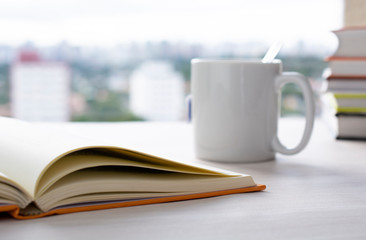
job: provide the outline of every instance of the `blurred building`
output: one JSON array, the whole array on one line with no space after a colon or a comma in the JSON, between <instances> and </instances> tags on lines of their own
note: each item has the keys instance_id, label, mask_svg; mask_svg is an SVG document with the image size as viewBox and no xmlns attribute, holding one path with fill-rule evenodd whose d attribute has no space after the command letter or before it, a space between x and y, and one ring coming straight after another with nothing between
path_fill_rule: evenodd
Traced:
<instances>
[{"instance_id":1,"label":"blurred building","mask_svg":"<svg viewBox=\"0 0 366 240\"><path fill-rule=\"evenodd\" d=\"M182 120L184 113L184 80L182 76L174 70L172 65L164 62L150 61L152 62L147 62L140 66L132 75L130 79L130 108L135 114L147 120L167 121Z\"/></svg>"},{"instance_id":2,"label":"blurred building","mask_svg":"<svg viewBox=\"0 0 366 240\"><path fill-rule=\"evenodd\" d=\"M19 58L11 67L10 82L11 93L10 91L11 109L11 115L16 118L29 121L68 121L70 118L70 105L69 101L70 91L70 70L66 64L59 62L42 61L36 51L21 51Z\"/></svg>"}]
</instances>

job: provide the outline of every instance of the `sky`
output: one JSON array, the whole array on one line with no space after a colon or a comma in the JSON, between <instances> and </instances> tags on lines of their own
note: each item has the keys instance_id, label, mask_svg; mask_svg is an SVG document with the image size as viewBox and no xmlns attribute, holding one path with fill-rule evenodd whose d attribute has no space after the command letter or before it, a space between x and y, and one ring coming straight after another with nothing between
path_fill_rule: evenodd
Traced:
<instances>
[{"instance_id":1,"label":"sky","mask_svg":"<svg viewBox=\"0 0 366 240\"><path fill-rule=\"evenodd\" d=\"M252 41L270 42L280 40L291 44L301 41L323 45L334 44L336 38L329 32L341 27L343 20L343 0L192 0L101 0L97 1L85 0L0 0L0 44L16 46L28 41L41 45L53 45L63 41L77 45L110 46L133 41L159 41L163 40L195 42L207 44L225 42L232 42L236 43Z\"/></svg>"}]
</instances>

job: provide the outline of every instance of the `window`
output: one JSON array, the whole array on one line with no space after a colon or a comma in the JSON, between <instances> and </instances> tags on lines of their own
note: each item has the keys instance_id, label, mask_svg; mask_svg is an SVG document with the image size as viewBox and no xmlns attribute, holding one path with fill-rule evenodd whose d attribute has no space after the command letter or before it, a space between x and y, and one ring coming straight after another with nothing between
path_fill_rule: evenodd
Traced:
<instances>
[{"instance_id":1,"label":"window","mask_svg":"<svg viewBox=\"0 0 366 240\"><path fill-rule=\"evenodd\" d=\"M2 32L0 42L0 115L17 117L28 120L49 121L114 121L137 120L181 120L185 118L184 98L190 91L190 59L200 57L261 58L271 44L278 39L283 40L285 44L278 57L283 61L285 71L298 71L311 78L314 88L319 89L322 84L322 72L326 66L323 59L334 51L337 41L330 31L341 27L343 2L331 0L319 1L315 0L301 1L279 0L275 1L227 0L209 1L205 0L173 1L128 0L124 1L111 0L101 1L45 1L8 0L0 2L0 28ZM296 87L289 85L283 90L283 115L301 113L302 100ZM150 66L154 69L146 70Z\"/></svg>"}]
</instances>

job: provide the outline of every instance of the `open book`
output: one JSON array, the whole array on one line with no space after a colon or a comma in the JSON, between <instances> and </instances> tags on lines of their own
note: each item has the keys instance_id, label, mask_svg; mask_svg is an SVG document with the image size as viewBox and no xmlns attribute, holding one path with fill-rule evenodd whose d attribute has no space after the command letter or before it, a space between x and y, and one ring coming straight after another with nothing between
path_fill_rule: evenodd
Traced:
<instances>
[{"instance_id":1,"label":"open book","mask_svg":"<svg viewBox=\"0 0 366 240\"><path fill-rule=\"evenodd\" d=\"M8 212L14 217L20 219L35 218L49 215L101 209L166 202L207 197L236 193L258 191L265 189L265 185L256 185L251 176L211 168L186 164L161 158L131 150L113 146L99 146L85 139L74 136L66 136L47 132L28 123L8 118L0 118L0 212Z\"/></svg>"}]
</instances>

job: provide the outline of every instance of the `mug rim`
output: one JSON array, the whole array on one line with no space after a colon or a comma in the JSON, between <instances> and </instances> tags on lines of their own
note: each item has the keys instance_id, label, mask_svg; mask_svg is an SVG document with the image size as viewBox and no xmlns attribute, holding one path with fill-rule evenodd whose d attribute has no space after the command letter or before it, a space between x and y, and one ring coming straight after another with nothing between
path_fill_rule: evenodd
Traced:
<instances>
[{"instance_id":1,"label":"mug rim","mask_svg":"<svg viewBox=\"0 0 366 240\"><path fill-rule=\"evenodd\" d=\"M221 58L195 58L191 60L191 64L202 63L224 63L243 64L280 64L283 62L279 59L275 59L271 62L262 62L262 59L233 59L227 58L229 59Z\"/></svg>"}]
</instances>

